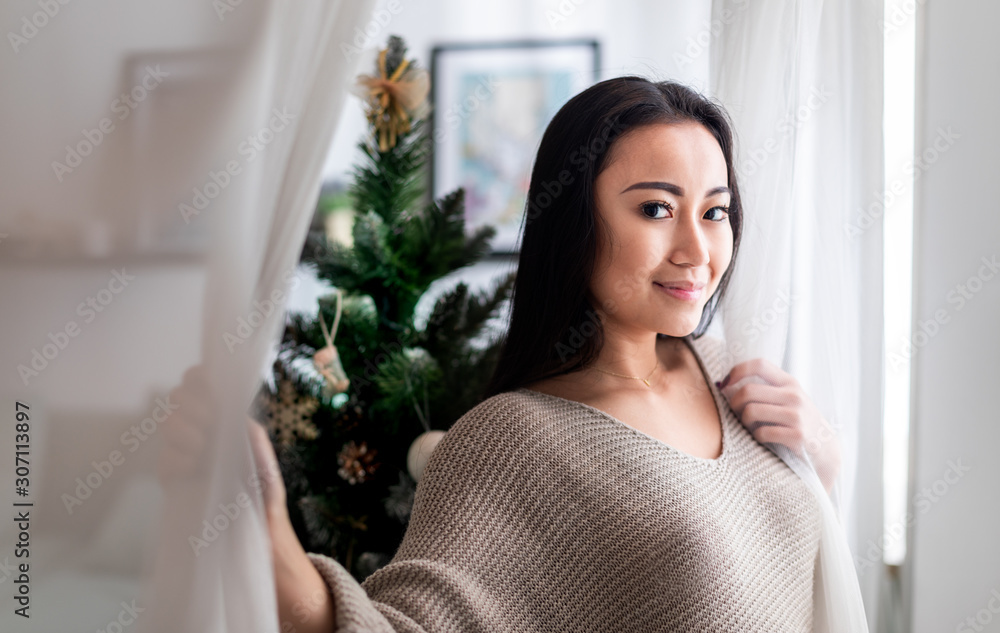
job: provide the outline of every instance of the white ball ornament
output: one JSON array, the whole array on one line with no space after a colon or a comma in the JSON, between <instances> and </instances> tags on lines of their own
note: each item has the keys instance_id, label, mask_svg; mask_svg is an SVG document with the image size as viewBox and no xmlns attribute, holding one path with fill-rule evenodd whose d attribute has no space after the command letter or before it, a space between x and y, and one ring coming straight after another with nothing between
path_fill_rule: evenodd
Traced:
<instances>
[{"instance_id":1,"label":"white ball ornament","mask_svg":"<svg viewBox=\"0 0 1000 633\"><path fill-rule=\"evenodd\" d=\"M440 441L445 436L445 431L437 430L432 430L422 434L415 439L408 452L407 461L407 466L409 473L414 480L419 482L430 457L434 449Z\"/></svg>"}]
</instances>

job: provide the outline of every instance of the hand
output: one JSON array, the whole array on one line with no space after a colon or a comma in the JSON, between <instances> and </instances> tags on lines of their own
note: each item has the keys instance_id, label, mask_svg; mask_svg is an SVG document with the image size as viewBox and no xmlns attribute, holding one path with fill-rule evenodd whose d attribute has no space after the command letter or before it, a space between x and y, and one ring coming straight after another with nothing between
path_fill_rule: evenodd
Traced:
<instances>
[{"instance_id":1,"label":"hand","mask_svg":"<svg viewBox=\"0 0 1000 633\"><path fill-rule=\"evenodd\" d=\"M292 526L286 504L286 492L280 472L280 467L272 444L264 427L248 417L248 430L262 494L271 542L279 616L280 630L286 630L286 624L291 624L297 632L319 632L328 633L334 630L335 617L333 601L325 582L306 554Z\"/></svg>"},{"instance_id":2,"label":"hand","mask_svg":"<svg viewBox=\"0 0 1000 633\"><path fill-rule=\"evenodd\" d=\"M162 425L163 443L157 465L157 473L163 485L192 484L196 477L205 474L206 455L214 435L214 422L218 418L211 395L207 374L203 365L196 365L185 372L180 385L171 391L166 401L177 404L177 408Z\"/></svg>"},{"instance_id":3,"label":"hand","mask_svg":"<svg viewBox=\"0 0 1000 633\"><path fill-rule=\"evenodd\" d=\"M247 416L247 430L256 467L256 477L252 482L252 487L261 491L271 544L271 552L277 597L280 630L286 630L289 623L298 633L319 632L328 633L334 630L334 605L325 582L308 557L296 535L287 511L286 493L277 458L267 432L261 424ZM159 475L164 484L182 485L200 488L197 477L204 474L207 454L217 421L205 367L199 364L185 372L181 385L171 392L168 401L179 404L164 427L164 442L158 466Z\"/></svg>"},{"instance_id":4,"label":"hand","mask_svg":"<svg viewBox=\"0 0 1000 633\"><path fill-rule=\"evenodd\" d=\"M261 490L266 515L269 527L285 523L291 526L290 518L288 514L286 490L281 475L280 467L273 446L263 425L247 416L247 425L251 447L256 467L256 481Z\"/></svg>"},{"instance_id":5,"label":"hand","mask_svg":"<svg viewBox=\"0 0 1000 633\"><path fill-rule=\"evenodd\" d=\"M828 493L832 490L841 466L841 453L838 439L835 432L803 390L796 379L764 358L758 358L735 365L724 380L718 386L741 422L758 442L782 444L801 457L807 457L815 467L818 475Z\"/></svg>"}]
</instances>

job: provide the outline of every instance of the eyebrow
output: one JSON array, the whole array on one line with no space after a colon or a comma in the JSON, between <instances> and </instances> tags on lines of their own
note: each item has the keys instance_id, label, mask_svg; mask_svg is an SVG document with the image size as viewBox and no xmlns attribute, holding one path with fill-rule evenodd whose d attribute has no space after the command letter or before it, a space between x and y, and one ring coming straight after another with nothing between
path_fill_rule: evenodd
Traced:
<instances>
[{"instance_id":1,"label":"eyebrow","mask_svg":"<svg viewBox=\"0 0 1000 633\"><path fill-rule=\"evenodd\" d=\"M655 189L667 191L680 197L684 197L684 189L671 183L663 182L639 182L628 187L621 192L622 194L635 189ZM731 190L726 186L720 186L711 189L706 192L705 197L709 197L724 193L731 193Z\"/></svg>"}]
</instances>

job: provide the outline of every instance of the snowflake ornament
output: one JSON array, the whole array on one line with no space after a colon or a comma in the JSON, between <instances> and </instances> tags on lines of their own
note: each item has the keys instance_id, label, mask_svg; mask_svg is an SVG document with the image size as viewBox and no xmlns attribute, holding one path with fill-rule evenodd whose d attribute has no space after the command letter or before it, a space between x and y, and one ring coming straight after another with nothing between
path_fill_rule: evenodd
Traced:
<instances>
[{"instance_id":1,"label":"snowflake ornament","mask_svg":"<svg viewBox=\"0 0 1000 633\"><path fill-rule=\"evenodd\" d=\"M268 422L268 428L273 431L279 443L284 446L292 445L297 438L308 440L316 439L318 435L318 430L312 422L312 417L319 406L319 401L313 397L299 393L290 379L282 379L278 386L278 393L267 399L266 406L266 415Z\"/></svg>"}]
</instances>

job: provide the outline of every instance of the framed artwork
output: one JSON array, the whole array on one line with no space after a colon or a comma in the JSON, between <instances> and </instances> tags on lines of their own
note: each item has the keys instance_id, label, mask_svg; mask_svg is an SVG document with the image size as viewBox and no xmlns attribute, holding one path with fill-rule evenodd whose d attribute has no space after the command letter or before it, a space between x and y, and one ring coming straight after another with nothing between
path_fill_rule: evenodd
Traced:
<instances>
[{"instance_id":1,"label":"framed artwork","mask_svg":"<svg viewBox=\"0 0 1000 633\"><path fill-rule=\"evenodd\" d=\"M432 188L435 200L460 187L465 189L466 227L470 232L483 225L493 225L497 231L492 246L495 254L510 254L516 251L534 156L546 126L561 106L573 96L598 81L599 45L597 40L578 40L524 41L478 44L453 44L436 46L432 51Z\"/></svg>"}]
</instances>

